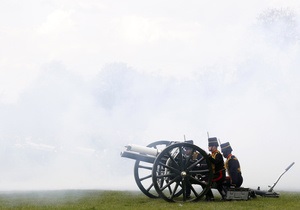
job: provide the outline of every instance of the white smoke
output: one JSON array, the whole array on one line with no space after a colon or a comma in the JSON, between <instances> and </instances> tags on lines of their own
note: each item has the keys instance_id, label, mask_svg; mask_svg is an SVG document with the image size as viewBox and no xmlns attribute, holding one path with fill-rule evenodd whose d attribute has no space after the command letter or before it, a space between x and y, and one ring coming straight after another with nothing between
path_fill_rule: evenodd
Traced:
<instances>
[{"instance_id":1,"label":"white smoke","mask_svg":"<svg viewBox=\"0 0 300 210\"><path fill-rule=\"evenodd\" d=\"M65 189L86 188L109 189L137 189L133 176L133 160L121 158L120 153L125 145L129 143L145 145L161 139L174 140L183 140L184 135L189 139L193 139L195 144L206 150L207 144L207 131L212 136L218 137L222 142L229 141L241 163L245 187L270 186L291 162L296 161L295 165L278 184L277 188L284 190L299 190L298 143L298 128L300 99L299 46L299 12L290 8L278 8L268 7L260 12L247 13L244 24L224 27L217 18L200 26L198 24L186 25L178 23L181 29L195 27L196 32L193 37L187 33L177 33L176 24L169 19L143 19L139 21L133 16L120 22L118 18L111 22L123 25L114 32L122 32L130 22L132 27L147 24L143 33L135 34L140 39L133 39L129 32L123 38L129 36L134 49L126 54L126 48L120 48L118 52L126 62L118 62L112 59L100 68L91 67L86 56L76 65L76 60L52 61L44 63L31 81L24 85L17 98L10 102L0 103L0 139L1 143L0 154L1 173L0 178L0 189ZM141 62L130 56L140 43L148 41L156 44L157 53L147 43L147 49L151 50L154 60L144 54L140 57L154 69L146 69ZM195 40L196 48L192 47L194 42L183 42L168 49L163 48L171 31L174 40L184 40L188 38ZM91 72L97 72L94 77L83 78L77 68L84 68L86 62L87 69L94 68ZM70 12L63 16L67 21L70 31L73 26ZM151 27L157 27L158 22L162 24L158 27L156 32L143 37ZM172 22L168 32L161 26ZM201 29L210 29L211 37L208 32L201 32ZM183 59L181 50L189 53ZM174 52L164 60L164 54ZM218 23L217 28L211 27L212 23ZM232 8L226 14L236 10ZM123 47L129 47L125 41ZM118 41L115 36L111 41ZM111 49L106 44L104 49ZM228 17L229 22L234 20ZM59 55L64 58L65 54Z\"/></svg>"}]
</instances>

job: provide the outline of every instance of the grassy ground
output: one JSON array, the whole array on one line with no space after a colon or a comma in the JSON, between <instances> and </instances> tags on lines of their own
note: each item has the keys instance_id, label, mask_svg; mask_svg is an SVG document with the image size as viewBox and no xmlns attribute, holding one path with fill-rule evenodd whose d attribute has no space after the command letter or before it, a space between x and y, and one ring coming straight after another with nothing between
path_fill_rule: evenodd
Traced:
<instances>
[{"instance_id":1,"label":"grassy ground","mask_svg":"<svg viewBox=\"0 0 300 210\"><path fill-rule=\"evenodd\" d=\"M174 210L181 209L179 210L191 209L195 210L199 209L212 210L236 209L235 210L261 209L263 210L270 209L276 209L280 210L287 209L300 209L300 193L295 193L281 192L280 198L267 198L259 197L246 201L226 201L226 202L217 200L213 202L208 202L202 201L190 203L169 203L161 199L151 199L139 192L113 191L83 190L72 190L68 191L46 191L24 192L0 192L0 209L7 209L38 210L51 210L55 209L66 210L78 210L82 209L89 210L108 210L112 209L149 210L166 210L170 209Z\"/></svg>"}]
</instances>

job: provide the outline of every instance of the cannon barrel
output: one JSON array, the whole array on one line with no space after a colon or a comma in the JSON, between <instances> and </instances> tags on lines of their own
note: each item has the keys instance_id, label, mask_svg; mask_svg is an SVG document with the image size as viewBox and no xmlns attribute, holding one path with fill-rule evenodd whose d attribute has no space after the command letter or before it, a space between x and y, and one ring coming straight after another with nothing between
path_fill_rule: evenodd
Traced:
<instances>
[{"instance_id":1,"label":"cannon barrel","mask_svg":"<svg viewBox=\"0 0 300 210\"><path fill-rule=\"evenodd\" d=\"M142 146L134 144L130 144L124 147L127 149L125 150L130 151L140 153L148 155L157 156L161 151L157 149L144 146Z\"/></svg>"},{"instance_id":2,"label":"cannon barrel","mask_svg":"<svg viewBox=\"0 0 300 210\"><path fill-rule=\"evenodd\" d=\"M121 153L121 157L124 157L132 159L141 161L151 163L153 164L155 160L155 157L154 156L150 156L142 154L135 153L133 152L125 151Z\"/></svg>"},{"instance_id":3,"label":"cannon barrel","mask_svg":"<svg viewBox=\"0 0 300 210\"><path fill-rule=\"evenodd\" d=\"M122 152L121 153L121 157L124 157L132 159L146 162L150 163L154 163L155 160L157 155L161 152L159 149L151 148L149 147L132 144L130 144L125 146L126 150Z\"/></svg>"}]
</instances>

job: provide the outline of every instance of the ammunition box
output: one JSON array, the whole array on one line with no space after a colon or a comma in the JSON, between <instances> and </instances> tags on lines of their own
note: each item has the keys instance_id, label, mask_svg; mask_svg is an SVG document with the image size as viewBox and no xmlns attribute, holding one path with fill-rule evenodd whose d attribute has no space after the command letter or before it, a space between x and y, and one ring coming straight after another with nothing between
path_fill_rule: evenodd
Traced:
<instances>
[{"instance_id":1,"label":"ammunition box","mask_svg":"<svg viewBox=\"0 0 300 210\"><path fill-rule=\"evenodd\" d=\"M228 190L226 194L226 200L248 200L250 197L250 192L249 188L232 188Z\"/></svg>"}]
</instances>

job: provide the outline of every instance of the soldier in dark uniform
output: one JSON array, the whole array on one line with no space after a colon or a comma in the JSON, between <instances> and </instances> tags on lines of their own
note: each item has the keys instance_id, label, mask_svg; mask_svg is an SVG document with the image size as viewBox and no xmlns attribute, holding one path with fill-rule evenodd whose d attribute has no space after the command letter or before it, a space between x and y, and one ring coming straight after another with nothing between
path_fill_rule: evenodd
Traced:
<instances>
[{"instance_id":1,"label":"soldier in dark uniform","mask_svg":"<svg viewBox=\"0 0 300 210\"><path fill-rule=\"evenodd\" d=\"M192 153L192 148L190 147L185 147L184 149L183 147L183 152L186 156L190 156L191 154L191 158L189 158L189 161L190 165L194 163L196 161L201 158L201 154L197 152ZM193 184L193 181L191 180L188 181L192 183L190 183L186 185L186 198L190 198L191 194L191 184ZM188 143L193 144L193 140L186 140L185 143ZM196 167L200 169L202 168L199 166L194 166Z\"/></svg>"},{"instance_id":2,"label":"soldier in dark uniform","mask_svg":"<svg viewBox=\"0 0 300 210\"><path fill-rule=\"evenodd\" d=\"M242 176L240 164L237 158L233 155L230 153L233 151L228 141L225 143L221 144L221 150L223 154L223 156L227 159L225 163L225 167L227 172L229 176L230 177L226 178L226 184L228 187L232 187L237 188L241 186L243 182L243 178Z\"/></svg>"},{"instance_id":3,"label":"soldier in dark uniform","mask_svg":"<svg viewBox=\"0 0 300 210\"><path fill-rule=\"evenodd\" d=\"M216 137L210 137L212 138L208 138L208 148L211 153L210 155L209 153L209 159L212 164L213 174L212 187L217 189L221 195L223 200L225 198L226 194L226 192L223 186L223 183L225 180L226 175L225 170L223 157L218 148L219 145ZM213 194L211 190L209 190L206 195L206 200L214 200L214 198Z\"/></svg>"}]
</instances>

